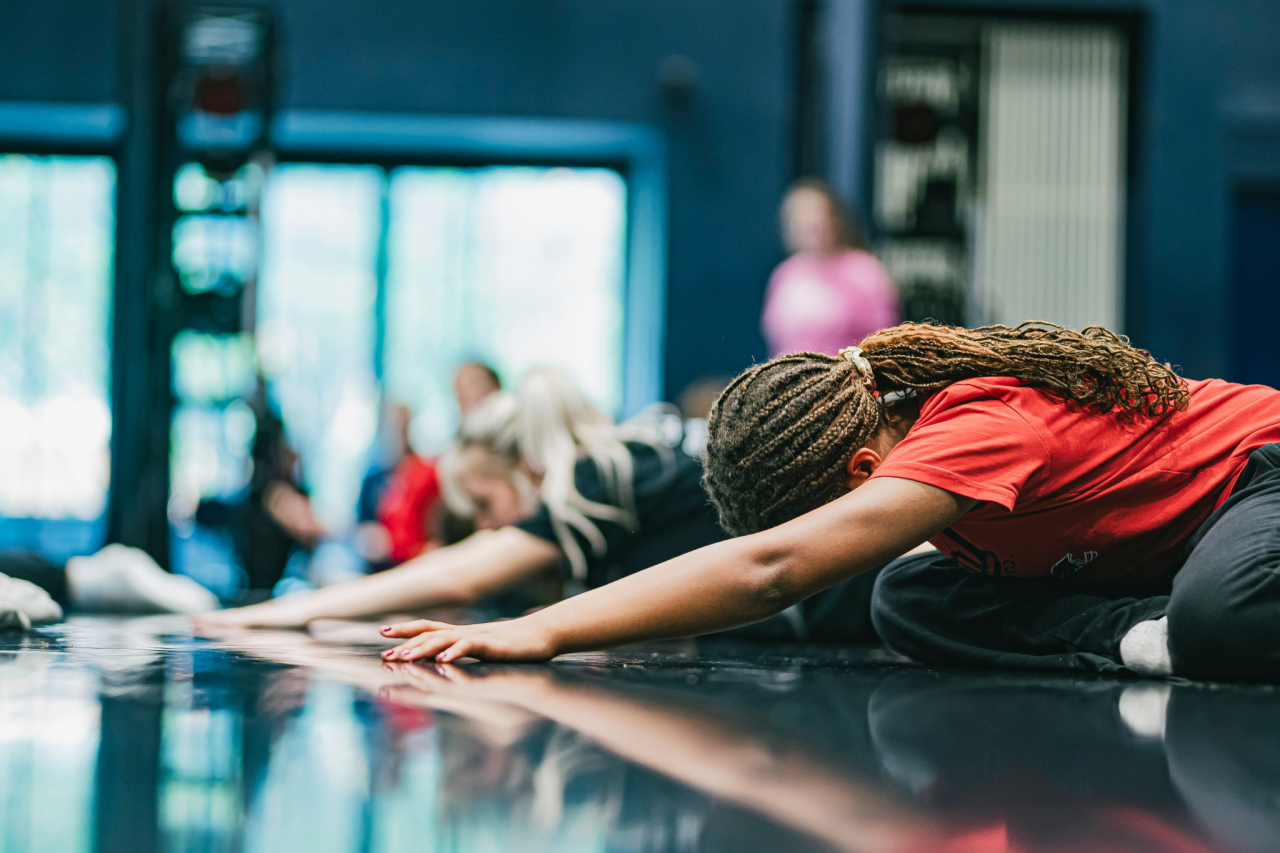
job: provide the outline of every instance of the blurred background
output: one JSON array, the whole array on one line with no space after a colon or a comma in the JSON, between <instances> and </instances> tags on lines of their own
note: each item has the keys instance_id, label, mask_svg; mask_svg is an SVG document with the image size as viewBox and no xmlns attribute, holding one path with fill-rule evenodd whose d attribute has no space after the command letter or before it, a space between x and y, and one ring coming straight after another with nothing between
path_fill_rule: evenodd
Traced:
<instances>
[{"instance_id":1,"label":"blurred background","mask_svg":"<svg viewBox=\"0 0 1280 853\"><path fill-rule=\"evenodd\" d=\"M620 419L666 399L696 417L725 378L768 356L778 326L760 323L771 273L791 253L806 256L797 207L780 228L780 207L793 180L819 178L848 216L848 249L869 250L886 276L886 316L971 324L1044 319L1075 327L1104 323L1192 375L1280 385L1280 351L1272 328L1280 303L1280 6L1269 0L925 3L849 0L509 0L355 3L287 0L245 6L127 0L10 0L0 7L0 547L36 550L59 560L121 541L233 598L244 584L226 514L249 498L269 465L307 500L322 538L339 542L355 531L368 478L409 451L431 459L456 429L455 370L479 359L511 385L535 362L564 366L598 405ZM800 280L778 323L824 311Z\"/></svg>"}]
</instances>

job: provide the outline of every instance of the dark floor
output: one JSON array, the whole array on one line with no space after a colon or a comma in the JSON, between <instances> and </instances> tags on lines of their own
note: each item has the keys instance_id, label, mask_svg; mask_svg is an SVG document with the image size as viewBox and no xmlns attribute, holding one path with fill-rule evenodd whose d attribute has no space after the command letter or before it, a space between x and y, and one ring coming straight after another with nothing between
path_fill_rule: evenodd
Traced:
<instances>
[{"instance_id":1,"label":"dark floor","mask_svg":"<svg viewBox=\"0 0 1280 853\"><path fill-rule=\"evenodd\" d=\"M888 653L686 643L534 666L475 666L451 672L383 665L370 647L323 645L302 634L258 633L194 641L179 618L79 621L40 633L0 637L0 852L457 851L905 851L1280 851L1280 691L1257 687L1228 687L923 669L906 665Z\"/></svg>"}]
</instances>

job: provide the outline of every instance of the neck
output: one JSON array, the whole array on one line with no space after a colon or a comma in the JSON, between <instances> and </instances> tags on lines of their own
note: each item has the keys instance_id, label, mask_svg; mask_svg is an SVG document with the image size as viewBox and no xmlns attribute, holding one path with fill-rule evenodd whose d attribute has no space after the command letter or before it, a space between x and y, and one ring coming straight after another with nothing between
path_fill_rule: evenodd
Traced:
<instances>
[{"instance_id":1,"label":"neck","mask_svg":"<svg viewBox=\"0 0 1280 853\"><path fill-rule=\"evenodd\" d=\"M872 447L883 459L908 433L919 417L919 404L912 399L890 407L886 410L883 422L868 446Z\"/></svg>"}]
</instances>

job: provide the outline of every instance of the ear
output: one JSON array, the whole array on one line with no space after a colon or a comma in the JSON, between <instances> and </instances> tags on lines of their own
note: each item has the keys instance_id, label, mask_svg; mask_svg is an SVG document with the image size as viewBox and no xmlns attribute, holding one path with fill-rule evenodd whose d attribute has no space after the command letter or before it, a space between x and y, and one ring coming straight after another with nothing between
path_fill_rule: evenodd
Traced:
<instances>
[{"instance_id":1,"label":"ear","mask_svg":"<svg viewBox=\"0 0 1280 853\"><path fill-rule=\"evenodd\" d=\"M847 468L848 477L847 484L851 490L856 488L868 479L875 470L879 467L883 460L877 452L868 447L863 447L857 450L849 462Z\"/></svg>"}]
</instances>

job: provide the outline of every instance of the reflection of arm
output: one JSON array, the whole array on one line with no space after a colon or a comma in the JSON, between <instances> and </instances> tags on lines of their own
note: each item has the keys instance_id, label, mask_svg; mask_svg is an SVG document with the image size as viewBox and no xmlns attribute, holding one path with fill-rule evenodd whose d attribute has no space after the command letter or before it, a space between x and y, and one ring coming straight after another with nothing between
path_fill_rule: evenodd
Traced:
<instances>
[{"instance_id":1,"label":"reflection of arm","mask_svg":"<svg viewBox=\"0 0 1280 853\"><path fill-rule=\"evenodd\" d=\"M822 839L847 852L930 850L939 835L928 817L883 794L794 745L773 749L741 731L735 731L724 719L681 706L668 705L597 685L575 685L554 679L497 677L462 680L458 692L465 697L475 689L477 701L505 700L575 730L615 754L677 780L689 786L764 815L777 822ZM435 691L427 684L426 701L452 690ZM394 692L397 698L413 699L403 691Z\"/></svg>"},{"instance_id":2,"label":"reflection of arm","mask_svg":"<svg viewBox=\"0 0 1280 853\"><path fill-rule=\"evenodd\" d=\"M314 619L370 617L390 612L401 612L470 602L490 593L500 591L560 561L562 552L555 546L513 527L497 531L478 533L453 546L436 549L395 568L377 574L255 606L202 615L196 621L210 625L271 626L299 626Z\"/></svg>"}]
</instances>

